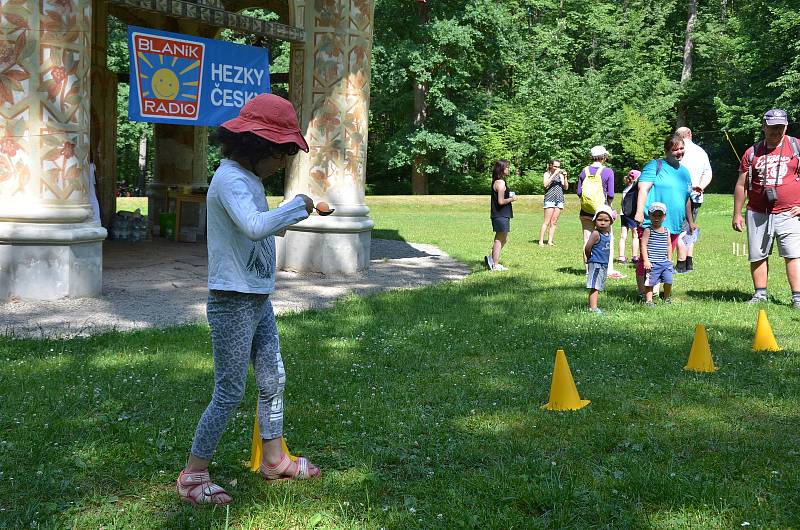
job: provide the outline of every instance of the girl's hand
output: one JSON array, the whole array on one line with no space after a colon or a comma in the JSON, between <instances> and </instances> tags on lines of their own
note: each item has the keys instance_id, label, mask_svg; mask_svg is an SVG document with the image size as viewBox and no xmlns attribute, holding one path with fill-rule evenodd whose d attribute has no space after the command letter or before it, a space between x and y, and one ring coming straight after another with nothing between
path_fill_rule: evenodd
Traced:
<instances>
[{"instance_id":1,"label":"girl's hand","mask_svg":"<svg viewBox=\"0 0 800 530\"><path fill-rule=\"evenodd\" d=\"M308 196L304 194L298 194L297 197L299 197L303 200L305 204L305 208L308 214L310 215L313 210L314 206L312 199Z\"/></svg>"}]
</instances>

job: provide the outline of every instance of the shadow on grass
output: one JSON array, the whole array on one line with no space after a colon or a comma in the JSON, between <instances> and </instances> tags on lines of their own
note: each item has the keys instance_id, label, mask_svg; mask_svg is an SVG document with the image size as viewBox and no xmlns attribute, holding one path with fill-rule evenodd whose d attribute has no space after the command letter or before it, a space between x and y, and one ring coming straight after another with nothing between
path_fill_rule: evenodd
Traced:
<instances>
[{"instance_id":1,"label":"shadow on grass","mask_svg":"<svg viewBox=\"0 0 800 530\"><path fill-rule=\"evenodd\" d=\"M578 276L586 276L586 270L583 268L573 267L569 266L567 267L561 267L556 269L556 272Z\"/></svg>"},{"instance_id":2,"label":"shadow on grass","mask_svg":"<svg viewBox=\"0 0 800 530\"><path fill-rule=\"evenodd\" d=\"M752 292L746 292L736 289L730 289L726 290L686 290L686 296L701 300L707 300L712 302L717 301L746 302L752 297Z\"/></svg>"},{"instance_id":3,"label":"shadow on grass","mask_svg":"<svg viewBox=\"0 0 800 530\"><path fill-rule=\"evenodd\" d=\"M279 318L287 381L286 430L292 450L307 455L324 468L322 481L268 486L239 465L247 456L256 392L250 376L246 395L215 456L212 475L236 497L230 515L232 525L263 527L361 526L394 528L457 527L650 527L655 517L702 517L700 526L729 527L749 519L771 527L795 526L796 456L800 370L791 353L755 354L749 350L755 311L731 311L708 322L708 334L720 371L712 375L682 372L691 345L693 326L674 327L682 319L652 321L650 331L642 331L637 307L603 320L570 308L586 302L582 284L556 289L527 275L474 275L461 282L345 300L330 311L309 311ZM181 506L173 490L174 475L183 463L196 422L209 399L213 382L208 328L198 326L61 341L0 341L5 364L0 370L0 383L8 392L0 407L4 437L2 470L15 479L14 489L0 500L9 527L30 527L32 522L95 528L112 519L120 527L160 528L223 527L225 510L195 510ZM592 405L575 413L548 413L538 409L548 398L554 351L565 348L579 391ZM46 499L41 496L37 468L53 479ZM697 313L709 313L720 304L698 302ZM754 500L767 491L770 503Z\"/></svg>"}]
</instances>

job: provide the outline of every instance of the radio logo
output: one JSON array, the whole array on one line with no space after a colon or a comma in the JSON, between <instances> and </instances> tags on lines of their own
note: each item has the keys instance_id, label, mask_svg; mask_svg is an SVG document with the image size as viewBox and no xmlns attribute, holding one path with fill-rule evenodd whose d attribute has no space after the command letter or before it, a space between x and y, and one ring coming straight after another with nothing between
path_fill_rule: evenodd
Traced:
<instances>
[{"instance_id":1,"label":"radio logo","mask_svg":"<svg viewBox=\"0 0 800 530\"><path fill-rule=\"evenodd\" d=\"M138 86L140 109L142 117L167 117L175 119L195 120L198 116L205 46L203 43L147 34L133 33L133 44L135 56L136 80Z\"/></svg>"}]
</instances>

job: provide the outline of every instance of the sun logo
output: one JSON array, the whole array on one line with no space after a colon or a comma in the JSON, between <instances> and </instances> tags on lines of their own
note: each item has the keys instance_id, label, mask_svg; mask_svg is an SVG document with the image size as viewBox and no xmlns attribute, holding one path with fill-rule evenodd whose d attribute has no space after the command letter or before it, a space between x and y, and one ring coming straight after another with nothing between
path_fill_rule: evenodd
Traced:
<instances>
[{"instance_id":1,"label":"sun logo","mask_svg":"<svg viewBox=\"0 0 800 530\"><path fill-rule=\"evenodd\" d=\"M203 43L145 34L133 33L136 72L139 94L141 115L152 117L166 117L191 120L197 118L201 88L201 81L204 47Z\"/></svg>"}]
</instances>

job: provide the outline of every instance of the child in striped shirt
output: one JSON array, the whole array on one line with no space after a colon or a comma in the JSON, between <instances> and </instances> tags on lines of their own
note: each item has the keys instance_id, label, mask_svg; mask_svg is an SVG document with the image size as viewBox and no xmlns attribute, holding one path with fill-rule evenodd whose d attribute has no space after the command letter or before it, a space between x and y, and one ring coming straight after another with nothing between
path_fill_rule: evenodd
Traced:
<instances>
[{"instance_id":1,"label":"child in striped shirt","mask_svg":"<svg viewBox=\"0 0 800 530\"><path fill-rule=\"evenodd\" d=\"M655 305L653 301L653 289L659 283L663 283L663 289L660 296L665 303L671 303L671 293L673 278L672 249L669 231L662 225L666 215L666 204L659 202L653 202L649 207L648 211L651 222L651 227L645 229L642 235L640 249L645 271L645 305L651 307Z\"/></svg>"}]
</instances>

